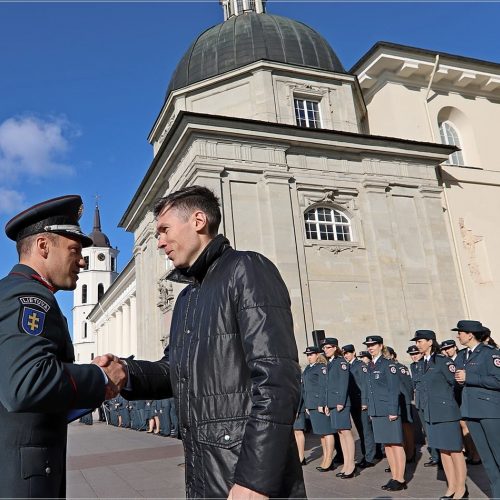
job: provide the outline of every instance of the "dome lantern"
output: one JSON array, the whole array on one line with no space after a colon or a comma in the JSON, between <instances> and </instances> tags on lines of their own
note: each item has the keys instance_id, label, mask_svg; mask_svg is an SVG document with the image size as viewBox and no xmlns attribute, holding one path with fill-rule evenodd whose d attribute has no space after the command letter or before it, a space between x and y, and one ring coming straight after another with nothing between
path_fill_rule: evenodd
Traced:
<instances>
[{"instance_id":1,"label":"dome lantern","mask_svg":"<svg viewBox=\"0 0 500 500\"><path fill-rule=\"evenodd\" d=\"M220 0L220 4L223 6L224 14L224 20L226 20L233 16L237 16L249 12L264 13L266 0Z\"/></svg>"}]
</instances>

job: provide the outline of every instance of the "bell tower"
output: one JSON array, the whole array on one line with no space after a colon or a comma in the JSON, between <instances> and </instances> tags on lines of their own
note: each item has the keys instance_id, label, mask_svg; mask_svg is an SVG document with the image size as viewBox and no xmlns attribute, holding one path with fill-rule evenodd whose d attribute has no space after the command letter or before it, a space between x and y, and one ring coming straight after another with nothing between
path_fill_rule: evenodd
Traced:
<instances>
[{"instance_id":1,"label":"bell tower","mask_svg":"<svg viewBox=\"0 0 500 500\"><path fill-rule=\"evenodd\" d=\"M220 0L220 4L222 5L224 12L224 21L234 16L241 15L248 12L263 13L265 12L265 8L266 0Z\"/></svg>"},{"instance_id":2,"label":"bell tower","mask_svg":"<svg viewBox=\"0 0 500 500\"><path fill-rule=\"evenodd\" d=\"M75 359L77 363L89 363L96 354L96 343L95 334L91 328L91 323L87 321L87 316L118 276L117 263L118 249L112 248L108 237L102 232L99 207L96 199L93 228L92 232L88 236L93 240L93 245L82 250L82 254L85 261L85 268L80 271L77 286L74 292L73 319L73 341L75 352Z\"/></svg>"}]
</instances>

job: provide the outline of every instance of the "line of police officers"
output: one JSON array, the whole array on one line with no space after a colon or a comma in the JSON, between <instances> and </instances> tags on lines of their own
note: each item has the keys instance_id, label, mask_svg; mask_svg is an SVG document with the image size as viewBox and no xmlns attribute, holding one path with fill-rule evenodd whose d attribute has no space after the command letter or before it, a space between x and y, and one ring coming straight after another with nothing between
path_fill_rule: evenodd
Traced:
<instances>
[{"instance_id":1,"label":"line of police officers","mask_svg":"<svg viewBox=\"0 0 500 500\"><path fill-rule=\"evenodd\" d=\"M367 350L356 355L354 346L350 344L339 348L337 339L330 337L323 339L320 347L310 346L304 352L309 360L302 377L302 399L294 428L302 462L305 466L303 432L306 424L305 414L309 416L313 433L322 436L323 458L317 471L326 472L335 468L332 459L334 433L339 435L344 464L341 471L335 475L341 479L350 479L359 474L358 469L375 466L376 446L383 445L389 464L390 480L381 488L388 491L396 491L408 488L404 477L406 463L415 460L414 425L420 420L426 435L431 456L425 467L442 466L447 480L447 490L441 498L468 498L466 463L474 465L482 462L491 486L491 498L500 498L500 353L490 336L490 330L478 321L461 320L454 329L461 345L467 347L457 352L455 340L447 340L438 345L435 332L428 330L417 330L411 340L415 342L406 352L413 358L410 369L398 362L394 350L384 345L383 338L377 335L368 336L363 343ZM358 463L354 463L351 417L360 438L362 456ZM464 446L469 456L466 462L463 451Z\"/></svg>"},{"instance_id":2,"label":"line of police officers","mask_svg":"<svg viewBox=\"0 0 500 500\"><path fill-rule=\"evenodd\" d=\"M173 398L158 400L143 400L129 401L120 396L103 403L107 423L114 426L166 436L178 437L178 421Z\"/></svg>"}]
</instances>

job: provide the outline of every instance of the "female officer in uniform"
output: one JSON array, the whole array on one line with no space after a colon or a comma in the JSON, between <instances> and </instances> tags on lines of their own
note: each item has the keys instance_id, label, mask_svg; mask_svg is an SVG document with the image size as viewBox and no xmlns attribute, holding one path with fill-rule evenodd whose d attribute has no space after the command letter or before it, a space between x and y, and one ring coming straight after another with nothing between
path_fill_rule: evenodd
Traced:
<instances>
[{"instance_id":1,"label":"female officer in uniform","mask_svg":"<svg viewBox=\"0 0 500 500\"><path fill-rule=\"evenodd\" d=\"M306 349L305 353L307 357L309 365L304 369L302 377L303 385L303 397L305 410L310 417L313 433L321 436L321 443L323 451L323 456L321 465L315 468L322 473L332 469L334 441L329 419L323 412L318 410L323 406L324 397L323 392L326 382L327 374L326 361L319 348L312 346Z\"/></svg>"},{"instance_id":2,"label":"female officer in uniform","mask_svg":"<svg viewBox=\"0 0 500 500\"><path fill-rule=\"evenodd\" d=\"M455 380L462 385L462 403L460 408L462 416L467 422L468 427L482 461L490 482L492 493L492 498L500 498L500 354L498 350L481 342L484 336L484 327L479 321L463 320L458 322L456 329L459 342L468 348L460 351L455 362L457 369L455 375Z\"/></svg>"},{"instance_id":3,"label":"female officer in uniform","mask_svg":"<svg viewBox=\"0 0 500 500\"><path fill-rule=\"evenodd\" d=\"M440 347L436 340L435 332L428 330L416 330L413 340L424 357L419 362L421 370L420 385L424 414L428 436L429 446L440 451L441 461L447 480L447 491L440 499L463 498L468 498L468 491L465 483L466 477L466 467L465 460L462 450L463 444L460 423L460 411L454 395L455 376L455 366L452 359L440 354Z\"/></svg>"},{"instance_id":4,"label":"female officer in uniform","mask_svg":"<svg viewBox=\"0 0 500 500\"><path fill-rule=\"evenodd\" d=\"M406 455L403 446L403 434L399 404L400 383L395 362L384 357L388 353L383 344L383 337L376 335L372 335L367 337L364 343L372 357L372 361L368 365L367 389L368 411L372 420L375 442L384 444L392 478L381 488L388 491L396 491L406 489L407 485L404 479Z\"/></svg>"},{"instance_id":5,"label":"female officer in uniform","mask_svg":"<svg viewBox=\"0 0 500 500\"><path fill-rule=\"evenodd\" d=\"M326 383L326 398L324 401L325 413L330 416L332 432L334 431L338 432L344 459L342 470L336 476L346 480L360 474L356 471L355 462L355 448L354 439L351 431L350 404L350 400L348 392L349 382L349 366L343 357L336 338L325 338L322 344L323 351L328 359L328 377Z\"/></svg>"}]
</instances>

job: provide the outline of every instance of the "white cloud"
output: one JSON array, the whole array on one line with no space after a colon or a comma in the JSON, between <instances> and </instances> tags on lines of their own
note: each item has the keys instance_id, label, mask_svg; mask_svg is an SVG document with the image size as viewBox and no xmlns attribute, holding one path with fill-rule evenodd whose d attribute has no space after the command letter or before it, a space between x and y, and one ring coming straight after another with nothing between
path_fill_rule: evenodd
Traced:
<instances>
[{"instance_id":1,"label":"white cloud","mask_svg":"<svg viewBox=\"0 0 500 500\"><path fill-rule=\"evenodd\" d=\"M22 210L25 206L25 198L23 194L17 191L13 190L5 189L0 186L0 214L10 214L18 212Z\"/></svg>"},{"instance_id":2,"label":"white cloud","mask_svg":"<svg viewBox=\"0 0 500 500\"><path fill-rule=\"evenodd\" d=\"M66 120L58 118L43 120L33 116L25 117L11 117L0 124L0 177L2 184L6 182L12 183L21 178L29 180L29 178L37 179L50 177L56 174L73 174L73 168L62 160L70 147L67 137L71 132L69 125Z\"/></svg>"}]
</instances>

